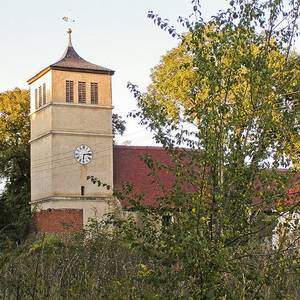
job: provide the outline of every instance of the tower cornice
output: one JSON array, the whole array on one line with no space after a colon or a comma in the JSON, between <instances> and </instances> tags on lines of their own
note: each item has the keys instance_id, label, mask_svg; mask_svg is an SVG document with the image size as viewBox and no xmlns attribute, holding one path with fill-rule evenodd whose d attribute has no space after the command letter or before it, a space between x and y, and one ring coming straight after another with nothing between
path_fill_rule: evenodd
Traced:
<instances>
[{"instance_id":1,"label":"tower cornice","mask_svg":"<svg viewBox=\"0 0 300 300\"><path fill-rule=\"evenodd\" d=\"M90 108L97 109L103 109L110 110L114 109L114 106L102 105L95 104L91 104L85 105L87 104L73 103L54 102L50 102L45 105L30 113L29 116L46 109L51 106L58 106L75 107L79 107L87 109L92 109Z\"/></svg>"},{"instance_id":2,"label":"tower cornice","mask_svg":"<svg viewBox=\"0 0 300 300\"><path fill-rule=\"evenodd\" d=\"M46 132L30 140L29 139L29 144L30 144L35 141L45 137L49 135L64 135L83 136L102 137L107 137L111 138L115 135L107 133L85 132L82 132L68 131L53 130Z\"/></svg>"}]
</instances>

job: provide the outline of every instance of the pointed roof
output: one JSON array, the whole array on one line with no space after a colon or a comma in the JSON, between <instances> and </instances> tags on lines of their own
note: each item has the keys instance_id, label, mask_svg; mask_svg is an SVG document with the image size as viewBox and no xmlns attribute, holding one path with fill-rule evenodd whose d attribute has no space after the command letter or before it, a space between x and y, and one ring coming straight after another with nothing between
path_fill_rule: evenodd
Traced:
<instances>
[{"instance_id":1,"label":"pointed roof","mask_svg":"<svg viewBox=\"0 0 300 300\"><path fill-rule=\"evenodd\" d=\"M72 44L71 37L72 30L69 28L67 32L69 36L68 44L66 49L63 55L60 60L52 64L41 71L33 77L28 80L28 83L31 83L43 75L47 72L52 69L57 70L90 73L97 73L102 74L113 75L114 71L110 69L91 63L85 60L81 57L78 54L75 50Z\"/></svg>"}]
</instances>

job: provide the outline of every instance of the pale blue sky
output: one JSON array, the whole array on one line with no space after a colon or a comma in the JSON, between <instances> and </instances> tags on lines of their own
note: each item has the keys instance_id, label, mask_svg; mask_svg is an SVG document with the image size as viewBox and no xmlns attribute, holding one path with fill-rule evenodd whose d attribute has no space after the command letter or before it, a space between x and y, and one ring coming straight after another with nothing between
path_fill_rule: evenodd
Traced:
<instances>
[{"instance_id":1,"label":"pale blue sky","mask_svg":"<svg viewBox=\"0 0 300 300\"><path fill-rule=\"evenodd\" d=\"M182 28L176 21L178 17L191 15L192 7L189 0L117 0L113 1L95 0L46 0L8 0L10 1L0 0L0 9L1 13L0 24L0 92L16 87L27 88L26 80L45 67L59 59L67 44L66 25L62 20L62 16L70 14L76 21L73 26L73 44L79 55L92 62L115 70L116 72L113 78L113 102L116 112L122 114L125 118L129 111L135 108L135 101L126 88L126 83L130 81L140 86L143 91L150 82L149 76L151 68L158 64L161 56L176 45L177 41L154 25L147 17L148 10L154 10L163 17L170 19L182 32ZM153 145L151 138L134 120L128 120L126 135L118 140L119 144L126 140L131 140L133 145ZM204 16L209 16L225 6L226 0L202 0Z\"/></svg>"}]
</instances>

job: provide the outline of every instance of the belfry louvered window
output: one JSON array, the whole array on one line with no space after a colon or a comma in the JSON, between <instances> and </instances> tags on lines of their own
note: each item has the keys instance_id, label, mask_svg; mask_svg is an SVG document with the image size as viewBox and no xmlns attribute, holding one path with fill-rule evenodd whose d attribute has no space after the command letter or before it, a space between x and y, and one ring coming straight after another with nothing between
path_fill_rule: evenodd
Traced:
<instances>
[{"instance_id":1,"label":"belfry louvered window","mask_svg":"<svg viewBox=\"0 0 300 300\"><path fill-rule=\"evenodd\" d=\"M73 102L74 100L74 91L73 89L74 85L73 81L67 80L66 83L66 102Z\"/></svg>"},{"instance_id":2,"label":"belfry louvered window","mask_svg":"<svg viewBox=\"0 0 300 300\"><path fill-rule=\"evenodd\" d=\"M35 107L37 110L39 106L38 103L38 90L36 87L35 92Z\"/></svg>"},{"instance_id":3,"label":"belfry louvered window","mask_svg":"<svg viewBox=\"0 0 300 300\"><path fill-rule=\"evenodd\" d=\"M43 106L42 105L42 86L39 86L38 92L39 94L39 107Z\"/></svg>"},{"instance_id":4,"label":"belfry louvered window","mask_svg":"<svg viewBox=\"0 0 300 300\"><path fill-rule=\"evenodd\" d=\"M84 82L78 82L78 102L81 103L86 103L86 83Z\"/></svg>"},{"instance_id":5,"label":"belfry louvered window","mask_svg":"<svg viewBox=\"0 0 300 300\"><path fill-rule=\"evenodd\" d=\"M91 85L91 104L98 104L98 83L96 83L92 82Z\"/></svg>"},{"instance_id":6,"label":"belfry louvered window","mask_svg":"<svg viewBox=\"0 0 300 300\"><path fill-rule=\"evenodd\" d=\"M43 105L47 104L46 103L46 85L44 82L43 87L43 97L42 95L43 101Z\"/></svg>"}]
</instances>

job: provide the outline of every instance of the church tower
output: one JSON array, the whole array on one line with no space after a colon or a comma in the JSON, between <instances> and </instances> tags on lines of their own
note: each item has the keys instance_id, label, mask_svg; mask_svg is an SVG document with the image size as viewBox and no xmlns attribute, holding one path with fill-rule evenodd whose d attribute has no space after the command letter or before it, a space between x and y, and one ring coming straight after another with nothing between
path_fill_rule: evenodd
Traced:
<instances>
[{"instance_id":1,"label":"church tower","mask_svg":"<svg viewBox=\"0 0 300 300\"><path fill-rule=\"evenodd\" d=\"M38 230L48 232L70 231L77 230L87 223L89 218L100 216L109 211L109 203L112 198L111 189L100 188L87 180L87 176L92 175L98 178L103 182L113 186L113 146L112 123L112 94L111 79L114 71L91 63L81 58L73 48L71 40L71 29L68 30L69 40L67 48L59 61L47 67L27 81L30 86L31 108L30 116L31 120L31 206L37 210L36 219Z\"/></svg>"}]
</instances>

